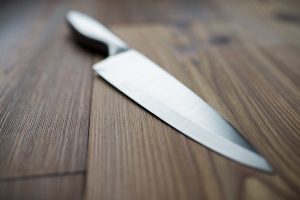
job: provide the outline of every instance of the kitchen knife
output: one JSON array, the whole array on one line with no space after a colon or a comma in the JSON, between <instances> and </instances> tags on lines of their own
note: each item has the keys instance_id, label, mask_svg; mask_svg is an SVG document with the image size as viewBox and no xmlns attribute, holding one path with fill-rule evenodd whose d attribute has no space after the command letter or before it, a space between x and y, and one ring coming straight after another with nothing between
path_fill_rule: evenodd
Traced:
<instances>
[{"instance_id":1,"label":"kitchen knife","mask_svg":"<svg viewBox=\"0 0 300 200\"><path fill-rule=\"evenodd\" d=\"M137 51L132 49L104 26L95 20L77 11L70 11L67 15L67 21L75 37L80 42L91 48L95 48L103 54L107 56L107 58L93 66L93 69L104 79L133 100L168 124L189 137L212 150L240 163L267 172L271 172L272 168L268 163L238 132L233 126L224 119L210 106L193 92L156 64Z\"/></svg>"}]
</instances>

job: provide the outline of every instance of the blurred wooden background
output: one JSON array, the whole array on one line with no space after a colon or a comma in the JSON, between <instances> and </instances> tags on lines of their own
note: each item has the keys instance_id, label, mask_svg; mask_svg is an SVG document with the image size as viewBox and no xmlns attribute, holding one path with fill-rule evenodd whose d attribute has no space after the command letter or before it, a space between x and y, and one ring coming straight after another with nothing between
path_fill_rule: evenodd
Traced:
<instances>
[{"instance_id":1,"label":"blurred wooden background","mask_svg":"<svg viewBox=\"0 0 300 200\"><path fill-rule=\"evenodd\" d=\"M300 14L300 2L296 0L226 0L173 0L89 0L41 1L2 1L0 7L0 199L44 199L129 199L188 199L233 200L300 199ZM70 36L64 18L66 13L73 9L87 13L109 26L131 46L137 49L159 64L208 102L227 119L264 155L274 168L274 174L266 174L240 165L212 152L184 136L141 108L97 76L92 72L91 65L103 59L95 52L88 51L76 44Z\"/></svg>"}]
</instances>

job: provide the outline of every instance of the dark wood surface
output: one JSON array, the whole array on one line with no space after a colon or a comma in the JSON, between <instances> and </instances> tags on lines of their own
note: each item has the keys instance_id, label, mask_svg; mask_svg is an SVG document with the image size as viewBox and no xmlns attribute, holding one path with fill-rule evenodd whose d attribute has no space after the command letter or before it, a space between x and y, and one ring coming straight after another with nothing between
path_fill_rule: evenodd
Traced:
<instances>
[{"instance_id":1,"label":"dark wood surface","mask_svg":"<svg viewBox=\"0 0 300 200\"><path fill-rule=\"evenodd\" d=\"M212 199L299 199L300 195L300 31L300 1L220 1L178 1L129 1L93 0L83 1L74 0L70 1L1 1L0 15L0 199ZM76 9L93 16L110 27L129 44L159 64L210 104L239 130L271 164L276 172L267 174L242 166L219 155L192 141L141 108L96 75L91 69L91 65L101 60L100 56L77 45L70 36L63 17L70 9Z\"/></svg>"}]
</instances>

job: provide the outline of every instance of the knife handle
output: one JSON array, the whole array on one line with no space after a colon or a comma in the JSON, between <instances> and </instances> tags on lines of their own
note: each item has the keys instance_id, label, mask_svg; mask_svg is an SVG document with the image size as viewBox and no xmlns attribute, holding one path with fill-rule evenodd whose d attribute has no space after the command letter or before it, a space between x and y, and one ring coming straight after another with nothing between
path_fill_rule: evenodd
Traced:
<instances>
[{"instance_id":1,"label":"knife handle","mask_svg":"<svg viewBox=\"0 0 300 200\"><path fill-rule=\"evenodd\" d=\"M120 39L108 29L100 23L94 19L88 16L77 11L69 11L66 17L68 23L76 39L82 44L90 48L98 50L105 56L110 56L121 52L129 49L126 43Z\"/></svg>"}]
</instances>

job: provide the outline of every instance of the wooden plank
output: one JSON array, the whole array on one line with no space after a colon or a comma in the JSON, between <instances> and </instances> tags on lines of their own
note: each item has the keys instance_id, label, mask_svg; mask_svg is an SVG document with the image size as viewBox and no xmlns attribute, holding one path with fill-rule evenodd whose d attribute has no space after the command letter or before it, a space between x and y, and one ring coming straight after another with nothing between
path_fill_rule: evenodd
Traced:
<instances>
[{"instance_id":1,"label":"wooden plank","mask_svg":"<svg viewBox=\"0 0 300 200\"><path fill-rule=\"evenodd\" d=\"M76 175L56 176L44 177L26 178L22 179L1 181L0 184L0 195L1 199L10 200L42 200L40 199L47 200L65 200L67 199L78 200L82 199L82 186L84 182L84 176L80 174Z\"/></svg>"},{"instance_id":2,"label":"wooden plank","mask_svg":"<svg viewBox=\"0 0 300 200\"><path fill-rule=\"evenodd\" d=\"M19 51L12 52L1 64L10 65L9 69L0 74L0 178L54 173L76 172L85 170L85 164L89 119L92 76L91 63L91 55L74 44L69 35L64 19L67 9L66 4L54 4L47 2L41 9L37 18L32 19L32 29L27 40L20 42Z\"/></svg>"},{"instance_id":3,"label":"wooden plank","mask_svg":"<svg viewBox=\"0 0 300 200\"><path fill-rule=\"evenodd\" d=\"M299 3L295 1L230 1L182 1L178 0L148 1L95 0L85 1L48 1L9 3L1 3L0 22L1 26L0 39L0 199L44 198L46 193L49 199L76 199L80 197L84 178L66 177L40 178L44 176L82 173L85 169L92 77L90 67L92 54L78 47L70 38L63 19L66 12L72 8L80 10L95 17L106 24L123 24L117 31L129 43L163 66L172 74L211 104L266 156L276 170L275 175L266 175L239 165L211 152L183 136L140 108L96 76L94 82L88 169L87 199L279 199L296 199L299 194L299 156L297 149L299 145L299 67Z\"/></svg>"},{"instance_id":4,"label":"wooden plank","mask_svg":"<svg viewBox=\"0 0 300 200\"><path fill-rule=\"evenodd\" d=\"M286 43L262 43L258 40L253 42L248 42L247 35L241 35L244 31L233 32L230 36L238 35L239 40L233 37L227 42L212 42L210 37L206 38L201 36L212 35L204 24L195 24L182 27L169 27L158 25L150 25L123 27L115 28L116 32L130 44L159 64L211 104L226 118L239 129L244 136L270 161L275 170L275 174L271 175L256 171L238 164L214 153L187 138L141 108L100 78L95 77L92 101L88 162L86 199L246 199L296 199L299 188L299 160L296 153L299 145L299 139L296 134L299 129L299 110L295 109L300 88L290 80L288 68L284 73L279 70L281 66L264 53L271 52L274 47L278 49L290 49ZM287 54L296 58L297 53L290 50ZM199 30L203 30L202 35Z\"/></svg>"},{"instance_id":5,"label":"wooden plank","mask_svg":"<svg viewBox=\"0 0 300 200\"><path fill-rule=\"evenodd\" d=\"M32 2L16 2L13 4L8 1L1 3L0 14L0 27L1 25L0 40L1 45L0 52L0 73L9 71L13 64L12 61L13 58L11 54L15 54L19 51L21 46L25 47L24 46L24 42L25 43L31 42L30 32L31 34L33 29L37 28L36 23L32 23L32 19L36 18L39 14L39 10L40 11L44 5L42 3L36 4ZM15 12L17 7L18 12Z\"/></svg>"},{"instance_id":6,"label":"wooden plank","mask_svg":"<svg viewBox=\"0 0 300 200\"><path fill-rule=\"evenodd\" d=\"M167 0L157 1L137 0L128 1L116 0L102 0L100 1L93 1L93 9L89 11L89 15L93 13L96 18L102 22L108 24L136 24L153 23L157 22L161 23L170 22L175 22L179 23L189 21L194 19L201 20L205 20L213 18L218 18L223 16L222 12L217 5L208 1L200 1L190 0L186 1L178 0Z\"/></svg>"}]
</instances>

